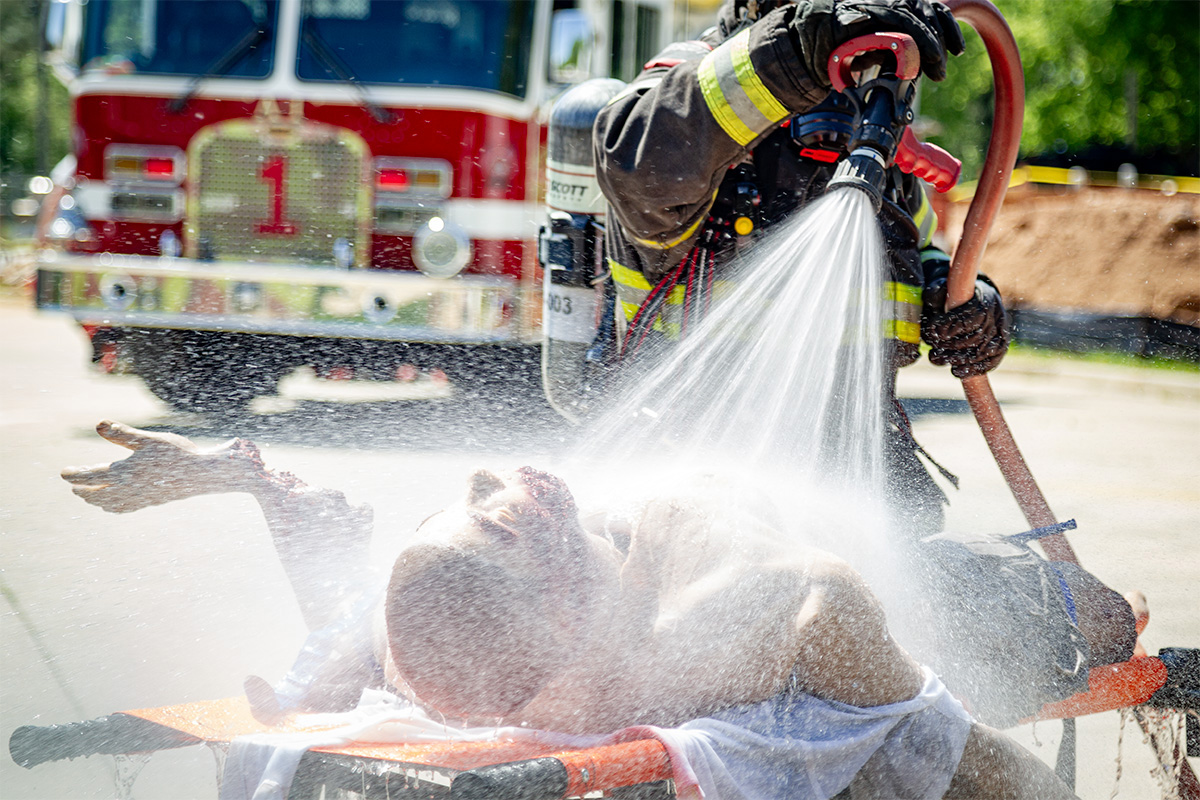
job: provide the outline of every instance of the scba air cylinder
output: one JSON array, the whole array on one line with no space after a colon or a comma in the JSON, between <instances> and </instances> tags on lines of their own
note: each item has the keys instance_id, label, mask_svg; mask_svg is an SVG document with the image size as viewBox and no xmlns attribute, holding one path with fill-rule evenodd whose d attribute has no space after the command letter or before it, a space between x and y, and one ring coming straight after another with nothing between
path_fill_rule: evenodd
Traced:
<instances>
[{"instance_id":1,"label":"scba air cylinder","mask_svg":"<svg viewBox=\"0 0 1200 800\"><path fill-rule=\"evenodd\" d=\"M577 85L563 94L552 109L548 125L546 191L549 220L539 236L539 257L545 273L543 288L543 380L548 400L566 418L578 422L585 410L585 370L588 351L596 339L605 305L604 281L597 280L605 274L602 228L606 204L596 179L592 145L592 126L600 110L626 85L619 80L597 79Z\"/></svg>"}]
</instances>

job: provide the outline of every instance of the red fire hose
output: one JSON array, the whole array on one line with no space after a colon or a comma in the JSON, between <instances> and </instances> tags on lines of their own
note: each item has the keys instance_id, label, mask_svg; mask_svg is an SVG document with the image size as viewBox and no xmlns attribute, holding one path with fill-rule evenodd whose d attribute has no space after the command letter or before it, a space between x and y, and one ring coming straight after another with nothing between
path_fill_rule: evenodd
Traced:
<instances>
[{"instance_id":1,"label":"red fire hose","mask_svg":"<svg viewBox=\"0 0 1200 800\"><path fill-rule=\"evenodd\" d=\"M980 34L988 52L994 79L994 122L986 156L976 191L965 220L963 233L954 254L948 281L947 308L958 307L973 297L979 266L987 241L987 236L1003 201L1019 150L1024 110L1024 84L1019 52L1012 33L1000 11L989 0L944 0L956 19L968 23ZM989 447L1020 508L1032 528L1050 526L1057 521L1020 452L985 374L962 379L964 393ZM1063 535L1055 534L1039 540L1049 559L1078 563L1074 551Z\"/></svg>"}]
</instances>

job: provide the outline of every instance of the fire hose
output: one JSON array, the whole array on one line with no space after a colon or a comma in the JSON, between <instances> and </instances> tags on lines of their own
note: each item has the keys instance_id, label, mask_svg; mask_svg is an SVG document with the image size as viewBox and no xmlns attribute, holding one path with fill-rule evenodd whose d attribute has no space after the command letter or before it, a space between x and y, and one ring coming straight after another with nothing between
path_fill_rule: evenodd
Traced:
<instances>
[{"instance_id":1,"label":"fire hose","mask_svg":"<svg viewBox=\"0 0 1200 800\"><path fill-rule=\"evenodd\" d=\"M833 88L846 94L856 108L857 122L848 157L840 162L828 187L850 186L865 191L879 209L886 168L890 162L946 191L958 180L960 162L938 147L917 141L907 126L913 119L912 103L920 59L913 39L902 34L880 33L854 38L832 51L828 66ZM967 214L962 235L950 267L946 306L949 311L974 297L976 277L989 232L1005 196L1020 144L1024 104L1024 82L1018 47L1004 17L989 0L945 0L957 19L971 25L982 37L993 69L995 113L992 131L978 187ZM986 375L962 378L965 396L1004 478L1031 528L1052 527L1057 521L1014 440ZM1039 540L1049 559L1079 563L1064 535L1056 532Z\"/></svg>"},{"instance_id":2,"label":"fire hose","mask_svg":"<svg viewBox=\"0 0 1200 800\"><path fill-rule=\"evenodd\" d=\"M1024 82L1019 53L1014 37L1002 14L988 0L948 0L947 4L954 16L975 28L986 46L993 73L994 113L992 130L979 182L966 216L962 235L953 256L948 281L946 307L949 311L973 298L976 279L989 232L1003 202L1019 150L1024 110ZM1026 463L1007 424L986 374L963 377L962 382L965 397L999 468L1026 520L1033 527L1052 525L1057 521ZM1055 772L1073 789L1075 782L1076 731L1074 718L1065 718ZM1063 534L1052 534L1039 542L1049 559L1079 563L1073 549Z\"/></svg>"},{"instance_id":3,"label":"fire hose","mask_svg":"<svg viewBox=\"0 0 1200 800\"><path fill-rule=\"evenodd\" d=\"M1019 149L1024 107L1024 84L1019 52L1013 36L1002 14L988 0L947 0L947 5L956 18L971 25L983 39L992 66L994 86L994 120L988 148L977 189L965 219L963 233L954 254L949 274L946 305L949 310L972 299L979 266L987 241L987 236L1003 201ZM1057 521L1015 442L986 375L962 378L964 394L998 465L1021 510L1032 527L1051 525ZM1062 534L1054 534L1041 540L1042 549L1050 559L1078 563L1075 552Z\"/></svg>"}]
</instances>

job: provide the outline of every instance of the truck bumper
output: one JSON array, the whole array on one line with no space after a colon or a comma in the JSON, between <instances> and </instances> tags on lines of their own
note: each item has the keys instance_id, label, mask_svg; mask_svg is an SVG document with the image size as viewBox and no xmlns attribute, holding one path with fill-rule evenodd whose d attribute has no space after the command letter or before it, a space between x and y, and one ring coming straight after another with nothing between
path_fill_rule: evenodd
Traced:
<instances>
[{"instance_id":1,"label":"truck bumper","mask_svg":"<svg viewBox=\"0 0 1200 800\"><path fill-rule=\"evenodd\" d=\"M75 255L48 251L39 257L35 303L40 310L70 313L80 324L110 327L162 328L454 344L509 344L538 342L539 332L524 310L540 305L540 293L515 279L501 276L459 276L444 280L409 272L325 268L105 254Z\"/></svg>"}]
</instances>

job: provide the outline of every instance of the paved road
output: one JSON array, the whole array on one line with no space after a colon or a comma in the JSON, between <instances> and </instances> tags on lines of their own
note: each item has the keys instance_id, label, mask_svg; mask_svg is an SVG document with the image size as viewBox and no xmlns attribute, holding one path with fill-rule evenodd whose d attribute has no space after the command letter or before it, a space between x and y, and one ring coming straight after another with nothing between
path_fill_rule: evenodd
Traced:
<instances>
[{"instance_id":1,"label":"paved road","mask_svg":"<svg viewBox=\"0 0 1200 800\"><path fill-rule=\"evenodd\" d=\"M512 414L487 420L463 414L454 405L342 394L343 402L324 400L301 385L293 399L232 423L170 413L133 379L96 377L84 367L84 337L62 318L32 315L22 303L0 297L0 368L6 379L0 391L0 525L3 529L0 620L0 738L21 724L54 724L129 709L239 694L244 675L278 676L288 666L304 633L253 503L239 498L201 498L120 518L82 505L57 476L62 466L109 461L120 453L93 433L95 421L108 416L137 425L171 428L205 441L248 434L264 445L270 463L377 507L380 552L394 549L427 511L456 496L468 467L531 462L550 465L569 443L569 433L553 420ZM1145 639L1152 652L1166 645L1200 646L1200 613L1193 587L1200 584L1200 376L1116 368L1065 368L1057 361L1011 358L993 379L1014 432L1056 513L1081 523L1073 540L1083 563L1116 588L1142 587L1150 597L1152 621ZM953 527L1014 531L1025 528L949 375L922 366L906 372L903 382L921 443L964 480L948 518ZM114 795L114 761L98 756L24 770L0 756L0 798L100 798ZM141 770L134 798L214 798L216 766L202 747L158 754ZM1118 723L1115 713L1082 721L1080 791L1084 797L1107 797L1113 786ZM1154 797L1148 752L1129 729L1120 798ZM1059 726L1050 723L1015 733L1041 756L1052 760Z\"/></svg>"},{"instance_id":2,"label":"paved road","mask_svg":"<svg viewBox=\"0 0 1200 800\"><path fill-rule=\"evenodd\" d=\"M1149 653L1168 646L1200 647L1200 443L1200 374L1087 364L1054 358L1014 355L990 377L1014 435L1047 500L1060 519L1076 518L1080 529L1068 535L1083 566L1120 592L1141 588L1148 597L1152 619L1142 639ZM918 440L962 480L960 491L949 490L952 503L947 515L947 527L963 530L1019 531L1027 528L956 386L931 367L914 367L902 373L900 390L931 411L914 422ZM1079 719L1078 793L1085 798L1108 798L1116 785L1120 799L1159 797L1150 775L1154 762L1135 725L1125 728L1121 778L1117 781L1121 722L1117 712ZM1010 733L1044 759L1053 764L1060 734L1058 722L1020 727ZM1193 768L1200 772L1200 759L1192 759Z\"/></svg>"}]
</instances>

